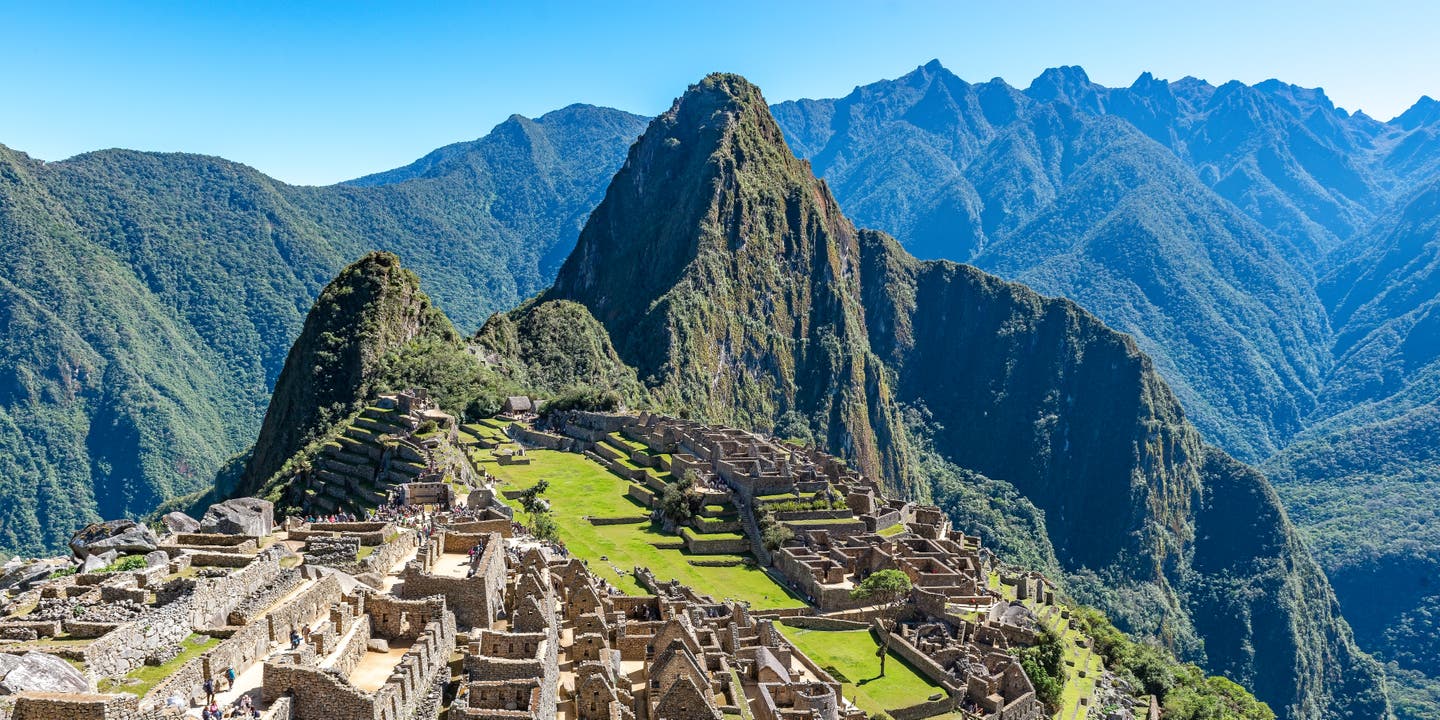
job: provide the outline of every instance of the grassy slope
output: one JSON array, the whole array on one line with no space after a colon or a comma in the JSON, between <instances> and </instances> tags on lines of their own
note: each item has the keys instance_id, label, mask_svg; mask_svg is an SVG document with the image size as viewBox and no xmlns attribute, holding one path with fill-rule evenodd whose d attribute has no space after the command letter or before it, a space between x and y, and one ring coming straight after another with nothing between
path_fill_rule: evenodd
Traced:
<instances>
[{"instance_id":1,"label":"grassy slope","mask_svg":"<svg viewBox=\"0 0 1440 720\"><path fill-rule=\"evenodd\" d=\"M846 679L843 692L860 707L871 714L916 704L943 690L920 674L901 658L891 653L887 661L885 677L879 677L878 644L869 630L837 631L822 631L788 627L782 625L780 629L787 638L822 668L836 668Z\"/></svg>"},{"instance_id":2,"label":"grassy slope","mask_svg":"<svg viewBox=\"0 0 1440 720\"><path fill-rule=\"evenodd\" d=\"M743 567L697 567L688 563L691 559L718 560L729 556L693 556L681 550L655 548L651 543L679 541L677 536L659 533L648 523L597 526L585 521L584 517L635 517L647 515L648 510L624 494L630 484L582 455L548 450L530 450L531 465L502 465L486 463L486 469L505 482L501 489L526 489L544 477L551 485L544 497L550 501L561 537L572 554L588 561L592 570L625 592L639 594L644 592L627 571L636 566L648 567L660 580L676 579L699 592L721 599L732 598L749 602L754 609L761 610L804 605L762 571ZM517 512L517 520L525 522L524 512ZM479 452L482 462L489 452Z\"/></svg>"}]
</instances>

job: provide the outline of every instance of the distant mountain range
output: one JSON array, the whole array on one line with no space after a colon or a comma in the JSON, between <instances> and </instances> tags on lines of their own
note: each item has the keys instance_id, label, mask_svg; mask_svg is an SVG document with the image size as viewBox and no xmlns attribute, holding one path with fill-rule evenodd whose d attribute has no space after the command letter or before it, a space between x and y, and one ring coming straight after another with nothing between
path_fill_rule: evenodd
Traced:
<instances>
[{"instance_id":1,"label":"distant mountain range","mask_svg":"<svg viewBox=\"0 0 1440 720\"><path fill-rule=\"evenodd\" d=\"M1252 86L1142 77L1127 89L1098 87L1077 68L1053 68L1022 91L998 80L970 85L933 62L901 78L860 87L843 99L784 102L771 109L791 151L808 161L855 223L889 232L917 257L959 260L1079 303L1110 327L1132 335L1206 439L1266 470L1327 572L1364 648L1378 651L1414 687L1440 672L1428 639L1440 635L1440 589L1428 580L1440 566L1432 497L1440 476L1433 431L1440 429L1440 338L1436 317L1440 176L1440 103L1427 98L1388 123L1335 108L1322 92L1269 81ZM514 116L480 140L445 147L406 167L326 188L290 187L233 162L189 155L104 151L46 164L0 146L0 246L11 260L0 269L0 320L7 337L0 359L0 549L29 552L62 546L71 528L93 518L142 513L164 499L206 488L225 460L247 449L305 312L322 287L345 263L375 248L395 251L422 276L429 294L465 332L549 286L647 119L604 108L573 106L534 120ZM761 397L742 381L707 403ZM1396 707L1404 715L1435 718L1416 694ZM875 467L907 460L874 453Z\"/></svg>"}]
</instances>

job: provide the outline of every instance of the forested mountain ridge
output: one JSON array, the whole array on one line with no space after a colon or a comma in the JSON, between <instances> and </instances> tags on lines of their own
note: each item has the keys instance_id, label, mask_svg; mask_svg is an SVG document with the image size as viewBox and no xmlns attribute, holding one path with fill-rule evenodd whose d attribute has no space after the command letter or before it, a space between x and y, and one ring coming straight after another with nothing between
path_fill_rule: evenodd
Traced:
<instances>
[{"instance_id":1,"label":"forested mountain ridge","mask_svg":"<svg viewBox=\"0 0 1440 720\"><path fill-rule=\"evenodd\" d=\"M1433 675L1432 654L1416 639L1435 632L1434 593L1426 580L1440 561L1428 526L1437 471L1431 444L1440 392L1435 366L1434 284L1435 188L1440 169L1440 104L1427 97L1388 123L1336 108L1323 92L1274 81L1214 85L1190 77L1169 83L1146 74L1127 88L1104 88L1073 67L1048 70L1022 91L997 80L970 85L933 62L902 77L859 87L846 98L779 103L774 110L794 149L830 181L843 208L865 223L891 231L921 255L962 259L1045 292L1075 299L1110 325L1134 335L1207 438L1248 460L1262 462L1334 582L1363 646ZM1400 709L1407 716L1433 717L1440 688ZM1377 604L1371 599L1377 586L1405 588Z\"/></svg>"},{"instance_id":2,"label":"forested mountain ridge","mask_svg":"<svg viewBox=\"0 0 1440 720\"><path fill-rule=\"evenodd\" d=\"M1075 591L1108 607L1131 625L1253 688L1285 717L1385 717L1388 707L1379 666L1356 649L1323 575L1307 553L1264 478L1203 442L1136 343L1067 301L1047 298L964 265L917 261L881 232L857 230L840 212L828 188L786 149L777 126L753 86L736 76L714 74L689 90L634 146L551 288L525 311L553 302L579 302L591 311L660 406L720 422L739 422L816 440L916 495L948 495L935 477L910 475L918 462L951 464L998 480L1042 512L1043 531L1031 539L1070 576Z\"/></svg>"},{"instance_id":3,"label":"forested mountain ridge","mask_svg":"<svg viewBox=\"0 0 1440 720\"><path fill-rule=\"evenodd\" d=\"M426 275L428 290L468 327L542 288L644 121L633 114L574 105L536 120L512 117L487 137L465 145L464 162L437 165L410 178L375 186L298 187L285 185L243 165L197 155L106 150L47 164L0 146L0 244L13 260L0 270L8 343L0 358L0 439L8 466L0 487L0 551L32 552L63 547L69 531L91 520L143 514L162 501L209 486L221 465L252 439L292 341L319 290L343 265L377 247L405 252Z\"/></svg>"}]
</instances>

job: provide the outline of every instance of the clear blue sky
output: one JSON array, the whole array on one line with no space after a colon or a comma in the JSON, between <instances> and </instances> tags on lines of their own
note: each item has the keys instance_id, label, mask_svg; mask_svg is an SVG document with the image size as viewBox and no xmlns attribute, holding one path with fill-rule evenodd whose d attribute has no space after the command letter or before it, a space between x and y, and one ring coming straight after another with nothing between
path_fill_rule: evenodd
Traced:
<instances>
[{"instance_id":1,"label":"clear blue sky","mask_svg":"<svg viewBox=\"0 0 1440 720\"><path fill-rule=\"evenodd\" d=\"M1142 70L1173 80L1190 74L1218 83L1235 78L1250 83L1273 77L1297 84L1323 87L1338 105L1388 120L1424 94L1440 97L1440 4L1417 2L1022 2L807 2L724 0L717 2L474 3L122 2L92 3L0 0L0 64L5 96L0 105L0 142L48 161L106 147L201 152L241 161L290 183L324 184L402 165L441 145L479 137L512 113L535 116L573 102L587 102L647 114L660 113L689 83L715 70L740 72L761 86L769 100L841 96L857 85L900 75L933 58L972 82L999 76L1022 88L1045 67L1077 63L1103 85L1129 85Z\"/></svg>"}]
</instances>

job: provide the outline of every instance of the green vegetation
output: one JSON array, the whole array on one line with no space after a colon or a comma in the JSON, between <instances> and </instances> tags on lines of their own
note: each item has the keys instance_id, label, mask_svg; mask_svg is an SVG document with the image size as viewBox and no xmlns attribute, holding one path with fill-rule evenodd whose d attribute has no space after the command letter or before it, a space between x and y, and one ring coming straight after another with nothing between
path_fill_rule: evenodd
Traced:
<instances>
[{"instance_id":1,"label":"green vegetation","mask_svg":"<svg viewBox=\"0 0 1440 720\"><path fill-rule=\"evenodd\" d=\"M652 526L644 517L649 511L625 494L631 484L580 454L546 450L529 450L530 465L487 465L487 470L505 482L500 490L526 490L543 481L549 484L545 492L556 527L556 533L571 554L589 561L590 570L627 593L644 594L631 572L636 567L647 567L661 580L676 579L700 592L719 599L732 598L749 602L757 610L803 606L802 602L760 570L740 562L743 558L731 556L691 555L683 550L656 548L655 543L679 542L679 538ZM617 518L638 518L632 523L612 525L592 525L586 517ZM702 567L691 564L691 560L737 561L734 566ZM516 520L525 524L533 521L517 500L505 500L518 510Z\"/></svg>"},{"instance_id":2,"label":"green vegetation","mask_svg":"<svg viewBox=\"0 0 1440 720\"><path fill-rule=\"evenodd\" d=\"M1094 640L1094 650L1102 656L1108 668L1126 678L1145 693L1156 696L1162 704L1167 718L1186 720L1217 720L1234 718L1241 720L1273 720L1275 716L1268 706L1234 683L1220 676L1207 677L1197 666L1180 664L1169 652L1156 646L1133 642L1111 624L1104 614L1092 608L1079 608L1073 612L1084 632Z\"/></svg>"},{"instance_id":3,"label":"green vegetation","mask_svg":"<svg viewBox=\"0 0 1440 720\"><path fill-rule=\"evenodd\" d=\"M944 692L941 687L932 683L897 655L888 674L876 675L875 670L879 645L869 630L840 631L822 631L796 628L780 625L780 629L787 639L819 665L842 682L844 695L868 713L875 714L923 702L932 694Z\"/></svg>"},{"instance_id":4,"label":"green vegetation","mask_svg":"<svg viewBox=\"0 0 1440 720\"><path fill-rule=\"evenodd\" d=\"M1060 636L1049 627L1042 623L1037 634L1037 642L1033 645L1020 650L1018 657L1024 670L1035 688L1037 699L1045 706L1047 714L1056 715L1062 708L1062 696L1068 680L1068 674L1065 667L1065 646Z\"/></svg>"},{"instance_id":5,"label":"green vegetation","mask_svg":"<svg viewBox=\"0 0 1440 720\"><path fill-rule=\"evenodd\" d=\"M221 638L197 635L192 635L180 643L181 651L177 656L159 665L143 665L130 673L119 681L107 681L100 684L100 692L124 692L143 697L157 684L169 677L184 664L212 649L220 643Z\"/></svg>"}]
</instances>

